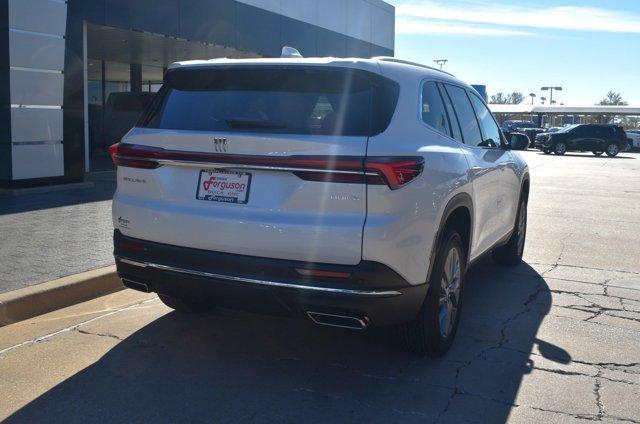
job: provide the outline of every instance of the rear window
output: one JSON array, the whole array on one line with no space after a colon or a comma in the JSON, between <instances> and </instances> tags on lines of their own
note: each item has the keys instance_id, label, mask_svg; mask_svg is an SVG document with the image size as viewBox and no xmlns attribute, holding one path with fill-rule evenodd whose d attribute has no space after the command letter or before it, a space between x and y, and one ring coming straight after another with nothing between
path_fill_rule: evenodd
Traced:
<instances>
[{"instance_id":1,"label":"rear window","mask_svg":"<svg viewBox=\"0 0 640 424\"><path fill-rule=\"evenodd\" d=\"M623 138L627 137L626 136L626 134L623 128L622 127L614 126L613 125L612 130L614 137Z\"/></svg>"},{"instance_id":2,"label":"rear window","mask_svg":"<svg viewBox=\"0 0 640 424\"><path fill-rule=\"evenodd\" d=\"M367 136L378 134L388 126L396 106L399 88L396 83L373 73L351 69L295 67L285 68L245 67L181 70L169 72L157 99L139 122L138 126L177 130L254 132L268 133Z\"/></svg>"},{"instance_id":3,"label":"rear window","mask_svg":"<svg viewBox=\"0 0 640 424\"><path fill-rule=\"evenodd\" d=\"M601 137L603 138L610 137L612 136L614 132L613 127L597 126L595 126L591 128L591 130L592 134L597 137Z\"/></svg>"},{"instance_id":4,"label":"rear window","mask_svg":"<svg viewBox=\"0 0 640 424\"><path fill-rule=\"evenodd\" d=\"M441 97L435 82L427 82L423 84L421 108L422 121L439 132L448 136L450 135L448 122L444 104Z\"/></svg>"}]
</instances>

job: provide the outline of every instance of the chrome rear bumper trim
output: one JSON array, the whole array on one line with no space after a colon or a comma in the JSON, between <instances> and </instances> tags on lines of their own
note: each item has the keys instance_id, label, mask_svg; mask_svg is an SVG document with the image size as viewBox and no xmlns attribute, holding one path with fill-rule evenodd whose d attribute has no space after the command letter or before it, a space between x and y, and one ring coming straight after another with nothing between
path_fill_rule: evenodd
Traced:
<instances>
[{"instance_id":1,"label":"chrome rear bumper trim","mask_svg":"<svg viewBox=\"0 0 640 424\"><path fill-rule=\"evenodd\" d=\"M401 295L402 293L394 290L376 291L345 289L302 285L247 278L218 274L195 270L176 267L153 263L133 260L116 256L115 259L123 263L144 268L152 268L202 277L219 279L266 286L318 292L367 297L392 297Z\"/></svg>"}]
</instances>

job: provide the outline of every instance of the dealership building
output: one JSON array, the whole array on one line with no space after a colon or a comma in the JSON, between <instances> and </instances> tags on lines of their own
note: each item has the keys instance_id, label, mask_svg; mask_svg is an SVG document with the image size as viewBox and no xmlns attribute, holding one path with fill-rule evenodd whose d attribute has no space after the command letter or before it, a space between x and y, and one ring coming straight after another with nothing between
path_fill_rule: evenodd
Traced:
<instances>
[{"instance_id":1,"label":"dealership building","mask_svg":"<svg viewBox=\"0 0 640 424\"><path fill-rule=\"evenodd\" d=\"M380 0L10 0L0 0L0 158L0 187L22 187L83 181L87 173L113 170L107 154L107 146L118 140L132 124L162 83L164 71L173 61L214 58L278 57L284 45L295 47L306 57L323 56L350 57L394 56L395 8Z\"/></svg>"}]
</instances>

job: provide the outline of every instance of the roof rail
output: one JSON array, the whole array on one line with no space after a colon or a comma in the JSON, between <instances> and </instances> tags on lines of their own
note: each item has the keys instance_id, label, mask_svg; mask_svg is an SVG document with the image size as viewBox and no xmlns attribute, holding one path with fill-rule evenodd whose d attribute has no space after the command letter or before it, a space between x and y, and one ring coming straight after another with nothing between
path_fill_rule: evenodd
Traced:
<instances>
[{"instance_id":1,"label":"roof rail","mask_svg":"<svg viewBox=\"0 0 640 424\"><path fill-rule=\"evenodd\" d=\"M399 59L394 57L384 56L372 57L372 59L388 62L398 63L410 65L444 73L453 77L455 77L454 75L446 71L433 67L422 64L415 62Z\"/></svg>"}]
</instances>

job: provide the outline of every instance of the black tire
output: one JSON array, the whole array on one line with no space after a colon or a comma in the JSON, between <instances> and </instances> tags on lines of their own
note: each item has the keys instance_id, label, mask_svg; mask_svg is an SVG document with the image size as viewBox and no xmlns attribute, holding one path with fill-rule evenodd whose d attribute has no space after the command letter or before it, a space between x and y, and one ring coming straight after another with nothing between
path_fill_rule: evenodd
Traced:
<instances>
[{"instance_id":1,"label":"black tire","mask_svg":"<svg viewBox=\"0 0 640 424\"><path fill-rule=\"evenodd\" d=\"M436 258L429 283L429 289L417 317L413 320L399 326L399 334L403 347L410 352L423 356L438 357L446 353L453 343L461 315L464 286L467 262L461 236L453 229L449 228L445 230ZM455 261L454 256L458 258L457 277L452 278L454 284L448 284L449 290L454 290L449 297L442 286L446 283L447 276L453 272L445 272L445 265ZM441 323L441 301L445 302L447 308L451 308L452 313L443 317L445 321ZM441 325L446 328L446 332L441 332Z\"/></svg>"},{"instance_id":2,"label":"black tire","mask_svg":"<svg viewBox=\"0 0 640 424\"><path fill-rule=\"evenodd\" d=\"M609 143L606 148L605 151L606 155L610 157L615 157L620 151L620 150L619 146L615 143Z\"/></svg>"},{"instance_id":3,"label":"black tire","mask_svg":"<svg viewBox=\"0 0 640 424\"><path fill-rule=\"evenodd\" d=\"M543 153L547 155L551 154L551 150L547 149L545 149L544 148Z\"/></svg>"},{"instance_id":4,"label":"black tire","mask_svg":"<svg viewBox=\"0 0 640 424\"><path fill-rule=\"evenodd\" d=\"M174 309L176 311L181 313L196 314L209 312L212 308L211 306L204 303L185 298L181 298L160 294L158 296L163 303L170 308Z\"/></svg>"},{"instance_id":5,"label":"black tire","mask_svg":"<svg viewBox=\"0 0 640 424\"><path fill-rule=\"evenodd\" d=\"M522 260L523 252L526 239L527 219L527 200L523 193L520 200L515 226L509 241L504 245L497 248L492 251L492 257L495 263L502 265L513 266L518 265Z\"/></svg>"},{"instance_id":6,"label":"black tire","mask_svg":"<svg viewBox=\"0 0 640 424\"><path fill-rule=\"evenodd\" d=\"M559 142L554 146L553 151L556 155L563 155L566 153L567 147L565 143L563 142Z\"/></svg>"},{"instance_id":7,"label":"black tire","mask_svg":"<svg viewBox=\"0 0 640 424\"><path fill-rule=\"evenodd\" d=\"M600 156L605 152L599 151L592 151L592 153L596 156Z\"/></svg>"}]
</instances>

